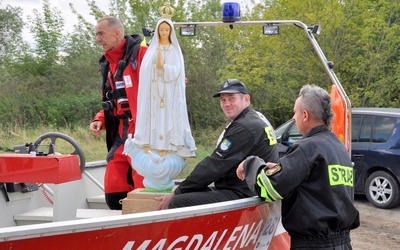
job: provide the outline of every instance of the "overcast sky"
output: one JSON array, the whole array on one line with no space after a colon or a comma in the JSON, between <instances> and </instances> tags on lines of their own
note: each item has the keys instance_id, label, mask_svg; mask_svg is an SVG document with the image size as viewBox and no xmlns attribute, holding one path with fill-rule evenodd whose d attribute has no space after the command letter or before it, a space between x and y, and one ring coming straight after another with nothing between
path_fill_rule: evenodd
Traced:
<instances>
[{"instance_id":1,"label":"overcast sky","mask_svg":"<svg viewBox=\"0 0 400 250\"><path fill-rule=\"evenodd\" d=\"M50 3L52 8L56 8L62 12L62 15L65 21L65 26L66 32L70 32L73 30L73 26L77 23L75 15L73 15L71 10L68 3L73 3L75 9L81 14L85 16L85 13L87 13L87 20L95 22L95 20L89 20L92 18L89 14L89 8L85 0L51 0ZM23 10L23 20L26 21L28 16L33 16L33 9L37 9L40 13L42 9L42 0L0 0L1 6L4 7L8 5L15 7L21 7ZM23 33L23 39L29 42L33 42L32 35L27 27L26 27ZM107 10L109 1L107 0L96 0L96 4L103 10Z\"/></svg>"},{"instance_id":2,"label":"overcast sky","mask_svg":"<svg viewBox=\"0 0 400 250\"><path fill-rule=\"evenodd\" d=\"M89 15L89 8L85 0L50 0L51 7L56 8L61 11L65 21L66 32L70 32L73 30L73 26L77 23L75 15L73 15L68 4L72 3L76 10L81 14L86 17L88 21L93 21L94 24L96 20L92 20L89 18L94 18ZM2 8L8 5L15 7L21 7L23 10L23 20L27 22L27 16L33 16L32 10L36 9L41 12L42 6L42 0L0 0L0 3ZM109 6L109 0L95 0L96 4L104 11L108 10ZM24 40L32 43L33 39L32 36L27 28L25 28L23 36ZM249 4L252 0L239 0L240 5ZM220 2L225 2L224 0Z\"/></svg>"}]
</instances>

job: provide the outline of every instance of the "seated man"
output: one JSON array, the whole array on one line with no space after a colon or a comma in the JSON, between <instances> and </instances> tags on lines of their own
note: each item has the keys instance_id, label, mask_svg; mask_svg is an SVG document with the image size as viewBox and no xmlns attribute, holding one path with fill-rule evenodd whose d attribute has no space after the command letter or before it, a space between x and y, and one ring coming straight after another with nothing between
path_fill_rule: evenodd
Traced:
<instances>
[{"instance_id":1,"label":"seated man","mask_svg":"<svg viewBox=\"0 0 400 250\"><path fill-rule=\"evenodd\" d=\"M246 87L242 82L236 79L229 79L224 81L219 92L212 97L219 97L221 108L230 122L221 135L216 148L212 154L201 161L197 165L188 177L171 194L158 198L161 202L157 209L175 208L220 202L255 196L256 194L251 191L245 182L240 180L236 175L236 168L247 156L254 155L258 156L266 161L270 161L274 162L278 161L278 153L276 147L276 139L274 131L268 120L260 113L254 110L250 106L250 96ZM214 182L214 189L208 186Z\"/></svg>"}]
</instances>

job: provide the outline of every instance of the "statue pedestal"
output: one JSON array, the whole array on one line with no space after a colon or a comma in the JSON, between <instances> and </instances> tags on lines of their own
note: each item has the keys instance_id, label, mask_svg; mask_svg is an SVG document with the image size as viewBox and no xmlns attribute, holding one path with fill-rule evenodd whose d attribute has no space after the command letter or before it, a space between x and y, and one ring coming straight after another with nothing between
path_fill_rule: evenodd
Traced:
<instances>
[{"instance_id":1,"label":"statue pedestal","mask_svg":"<svg viewBox=\"0 0 400 250\"><path fill-rule=\"evenodd\" d=\"M162 192L151 192L143 191L146 189L142 188L138 188L128 193L127 197L126 198L122 200L122 214L129 214L143 212L156 211L156 207L159 205L160 201L155 200L154 197L158 197L163 196L168 194L170 193Z\"/></svg>"}]
</instances>

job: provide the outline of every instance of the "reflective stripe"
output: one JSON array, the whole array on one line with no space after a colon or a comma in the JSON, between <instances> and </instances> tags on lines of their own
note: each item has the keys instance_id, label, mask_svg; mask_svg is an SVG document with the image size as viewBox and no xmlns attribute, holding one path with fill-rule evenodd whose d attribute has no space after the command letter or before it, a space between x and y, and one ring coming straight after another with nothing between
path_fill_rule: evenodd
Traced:
<instances>
[{"instance_id":1,"label":"reflective stripe","mask_svg":"<svg viewBox=\"0 0 400 250\"><path fill-rule=\"evenodd\" d=\"M261 196L266 199L264 200L267 202L275 201L283 199L280 195L274 188L270 181L270 180L266 175L264 170L263 169L257 177L257 183L261 189Z\"/></svg>"},{"instance_id":2,"label":"reflective stripe","mask_svg":"<svg viewBox=\"0 0 400 250\"><path fill-rule=\"evenodd\" d=\"M257 183L260 188L260 196L265 199L265 202L273 202L273 200L269 198L268 193L267 195L266 189L263 184L261 179L260 174L257 178Z\"/></svg>"},{"instance_id":3,"label":"reflective stripe","mask_svg":"<svg viewBox=\"0 0 400 250\"><path fill-rule=\"evenodd\" d=\"M276 136L274 131L273 130L271 126L267 126L266 128L265 126L265 131L268 138L270 142L270 145L275 145L277 142Z\"/></svg>"},{"instance_id":4,"label":"reflective stripe","mask_svg":"<svg viewBox=\"0 0 400 250\"><path fill-rule=\"evenodd\" d=\"M331 186L343 185L353 187L354 179L354 171L352 167L337 165L329 165L328 168L329 181Z\"/></svg>"}]
</instances>

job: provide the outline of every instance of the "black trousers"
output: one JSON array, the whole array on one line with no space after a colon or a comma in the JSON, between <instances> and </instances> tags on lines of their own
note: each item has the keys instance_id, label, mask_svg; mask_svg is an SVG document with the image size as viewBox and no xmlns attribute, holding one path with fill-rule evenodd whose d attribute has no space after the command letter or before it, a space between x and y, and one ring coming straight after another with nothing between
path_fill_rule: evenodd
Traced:
<instances>
[{"instance_id":1,"label":"black trousers","mask_svg":"<svg viewBox=\"0 0 400 250\"><path fill-rule=\"evenodd\" d=\"M171 200L169 204L169 208L175 208L192 206L220 202L233 200L240 199L245 197L241 194L232 190L213 190L209 189L209 190L201 192L194 192L175 195Z\"/></svg>"},{"instance_id":2,"label":"black trousers","mask_svg":"<svg viewBox=\"0 0 400 250\"><path fill-rule=\"evenodd\" d=\"M328 236L324 238L320 238L308 239L302 239L291 237L291 250L352 250L352 247L350 243L351 239L350 238L350 231L344 231L342 232L332 233Z\"/></svg>"},{"instance_id":3,"label":"black trousers","mask_svg":"<svg viewBox=\"0 0 400 250\"><path fill-rule=\"evenodd\" d=\"M350 243L343 243L343 244L331 247L326 247L320 248L322 247L316 248L291 248L291 250L352 250L352 247Z\"/></svg>"}]
</instances>

